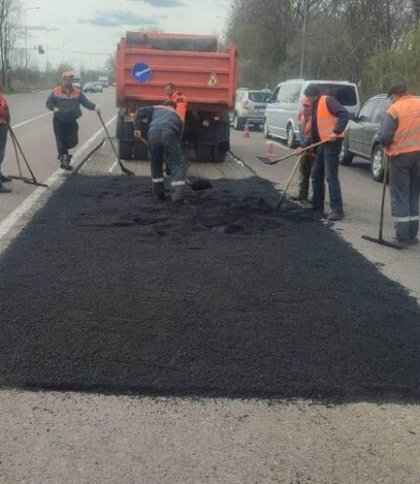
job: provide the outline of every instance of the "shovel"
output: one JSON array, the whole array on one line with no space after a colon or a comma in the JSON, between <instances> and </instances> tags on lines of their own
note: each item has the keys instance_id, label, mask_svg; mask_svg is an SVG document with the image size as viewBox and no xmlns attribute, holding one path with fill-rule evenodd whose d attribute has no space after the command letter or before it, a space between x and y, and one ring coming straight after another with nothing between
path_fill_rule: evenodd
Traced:
<instances>
[{"instance_id":1,"label":"shovel","mask_svg":"<svg viewBox=\"0 0 420 484\"><path fill-rule=\"evenodd\" d=\"M280 162L290 158L298 154L300 154L306 151L314 148L328 141L320 141L304 148L301 148L294 151L276 160L272 160L268 157L264 156L257 156L257 158L265 164L270 165L274 165Z\"/></svg>"},{"instance_id":2,"label":"shovel","mask_svg":"<svg viewBox=\"0 0 420 484\"><path fill-rule=\"evenodd\" d=\"M133 172L124 166L118 155L117 151L111 137L107 128L100 113L99 112L97 113L103 128L106 134L111 145L119 165L122 172L129 176L135 176L134 172Z\"/></svg>"}]
</instances>

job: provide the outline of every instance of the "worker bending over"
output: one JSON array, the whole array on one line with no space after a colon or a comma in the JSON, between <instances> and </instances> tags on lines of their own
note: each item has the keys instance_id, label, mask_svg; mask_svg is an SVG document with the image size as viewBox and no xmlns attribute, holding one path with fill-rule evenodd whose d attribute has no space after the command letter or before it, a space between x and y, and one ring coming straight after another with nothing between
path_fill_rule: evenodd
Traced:
<instances>
[{"instance_id":1,"label":"worker bending over","mask_svg":"<svg viewBox=\"0 0 420 484\"><path fill-rule=\"evenodd\" d=\"M158 199L164 200L165 196L163 170L163 165L164 159L169 160L171 169L171 175L172 201L183 201L185 193L185 181L187 164L183 154L181 144L183 128L183 122L176 110L176 103L171 100L167 100L161 105L144 107L137 109L134 124L134 136L139 139L146 131L149 145L151 160L151 171L153 192Z\"/></svg>"}]
</instances>

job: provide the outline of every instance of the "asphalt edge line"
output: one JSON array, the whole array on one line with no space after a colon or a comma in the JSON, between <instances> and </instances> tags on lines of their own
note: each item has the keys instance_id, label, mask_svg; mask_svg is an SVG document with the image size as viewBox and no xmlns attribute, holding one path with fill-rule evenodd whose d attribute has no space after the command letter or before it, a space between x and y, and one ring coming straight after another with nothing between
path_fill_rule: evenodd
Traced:
<instances>
[{"instance_id":1,"label":"asphalt edge line","mask_svg":"<svg viewBox=\"0 0 420 484\"><path fill-rule=\"evenodd\" d=\"M45 182L49 187L38 187L13 210L4 220L0 222L0 258L10 244L20 233L32 219L37 212L43 207L52 195L64 182L71 173L63 173L61 169L57 169ZM102 127L87 140L74 154L74 158L79 158L83 152L89 148L104 131ZM107 125L112 124L116 118L116 114L108 121ZM38 203L43 196L42 203Z\"/></svg>"}]
</instances>

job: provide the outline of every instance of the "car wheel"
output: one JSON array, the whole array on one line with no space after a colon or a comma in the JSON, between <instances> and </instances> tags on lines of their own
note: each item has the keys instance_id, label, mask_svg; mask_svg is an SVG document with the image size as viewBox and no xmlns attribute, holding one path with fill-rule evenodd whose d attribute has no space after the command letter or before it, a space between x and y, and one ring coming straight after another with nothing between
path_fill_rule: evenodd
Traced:
<instances>
[{"instance_id":1,"label":"car wheel","mask_svg":"<svg viewBox=\"0 0 420 484\"><path fill-rule=\"evenodd\" d=\"M240 130L243 128L243 124L244 124L242 119L237 116L237 113L234 114L233 126L235 130Z\"/></svg>"},{"instance_id":2,"label":"car wheel","mask_svg":"<svg viewBox=\"0 0 420 484\"><path fill-rule=\"evenodd\" d=\"M351 165L352 161L353 161L354 155L348 151L348 145L346 140L344 140L342 144L342 145L339 156L339 163L344 166L347 166Z\"/></svg>"},{"instance_id":3,"label":"car wheel","mask_svg":"<svg viewBox=\"0 0 420 484\"><path fill-rule=\"evenodd\" d=\"M287 128L287 140L286 142L288 147L291 148L295 148L296 146L296 140L294 131L291 125L289 124Z\"/></svg>"},{"instance_id":4,"label":"car wheel","mask_svg":"<svg viewBox=\"0 0 420 484\"><path fill-rule=\"evenodd\" d=\"M269 131L267 119L264 120L263 129L263 133L265 138L267 139L271 138L270 132Z\"/></svg>"},{"instance_id":5,"label":"car wheel","mask_svg":"<svg viewBox=\"0 0 420 484\"><path fill-rule=\"evenodd\" d=\"M372 162L371 167L371 172L374 180L379 182L383 181L384 173L384 154L383 150L382 145L376 144L373 149L371 159Z\"/></svg>"}]
</instances>

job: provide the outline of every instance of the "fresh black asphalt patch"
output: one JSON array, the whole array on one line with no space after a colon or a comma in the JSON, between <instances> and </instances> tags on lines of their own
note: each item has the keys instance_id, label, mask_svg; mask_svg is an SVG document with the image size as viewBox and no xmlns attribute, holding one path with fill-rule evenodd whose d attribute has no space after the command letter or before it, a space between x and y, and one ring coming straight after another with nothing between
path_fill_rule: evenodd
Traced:
<instances>
[{"instance_id":1,"label":"fresh black asphalt patch","mask_svg":"<svg viewBox=\"0 0 420 484\"><path fill-rule=\"evenodd\" d=\"M277 213L272 207L279 196L269 182L257 178L213 182L213 189L201 192L188 191L189 203L175 206L168 202L154 202L149 179L116 177L69 177L0 260L0 387L108 392L120 394L332 399L344 402L371 399L382 401L420 401L420 312L416 303L398 284L391 282L335 234L299 208Z\"/></svg>"}]
</instances>

